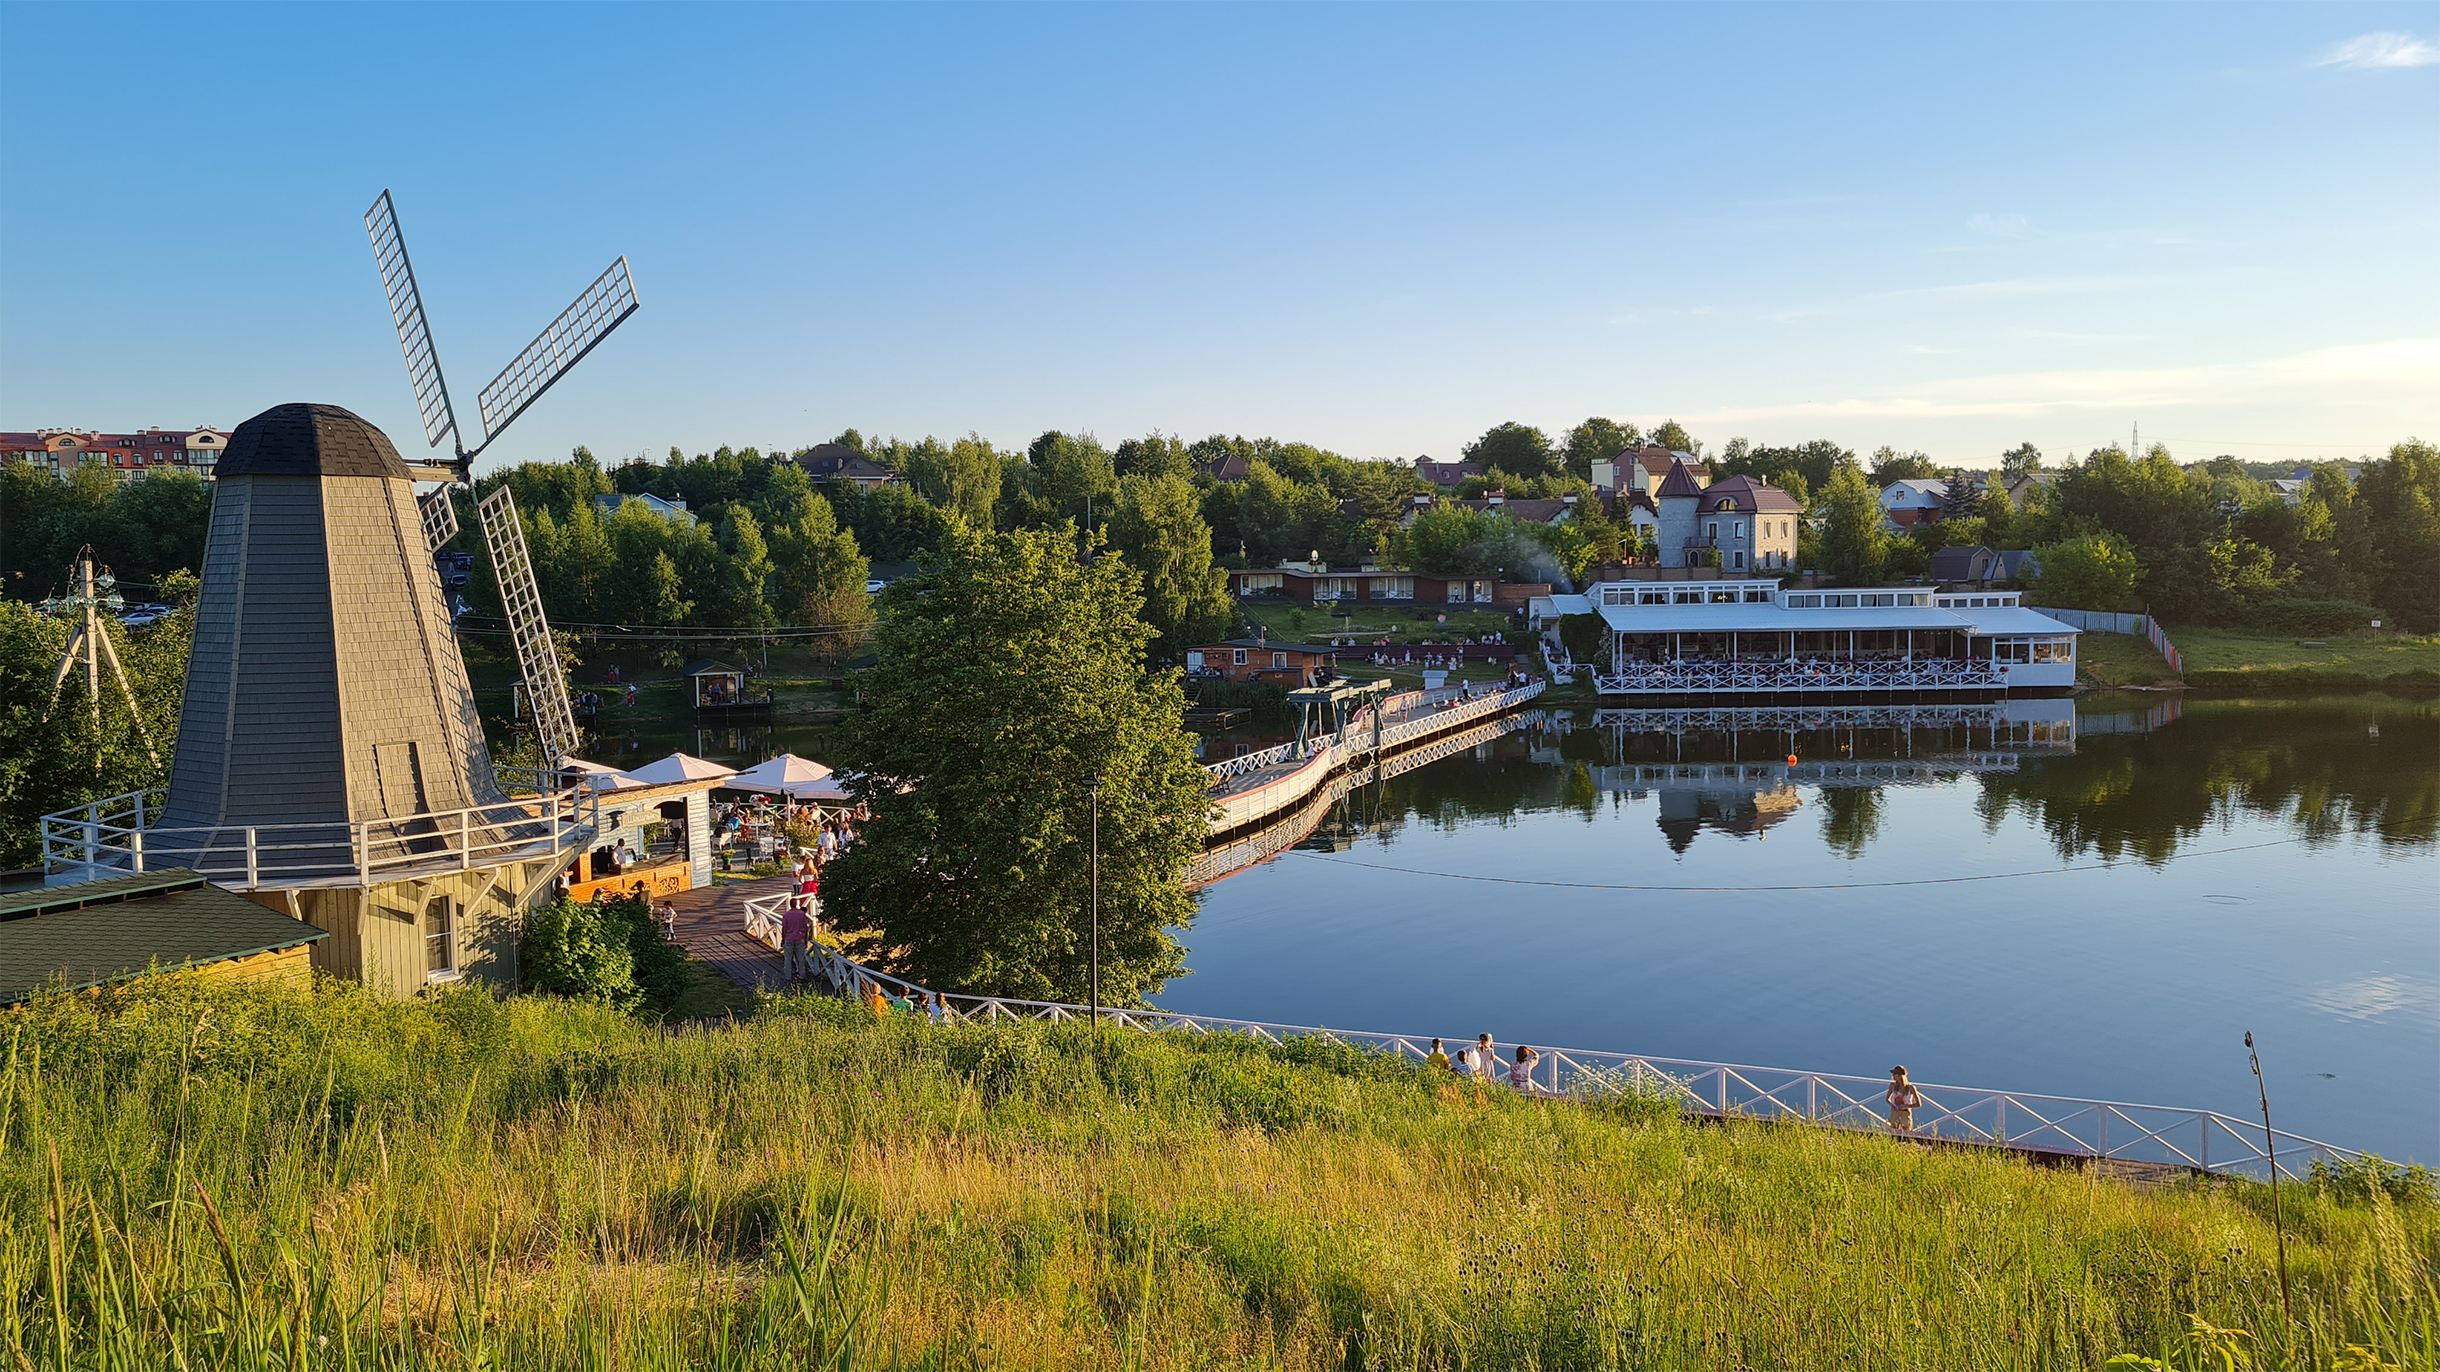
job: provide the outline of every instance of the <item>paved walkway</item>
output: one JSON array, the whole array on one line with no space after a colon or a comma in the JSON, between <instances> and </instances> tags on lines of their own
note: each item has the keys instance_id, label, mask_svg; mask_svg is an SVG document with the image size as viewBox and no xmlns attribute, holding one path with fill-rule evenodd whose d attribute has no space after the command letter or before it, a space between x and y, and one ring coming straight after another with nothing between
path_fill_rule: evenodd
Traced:
<instances>
[{"instance_id":1,"label":"paved walkway","mask_svg":"<svg viewBox=\"0 0 2440 1372\"><path fill-rule=\"evenodd\" d=\"M746 990L782 989L781 955L744 933L745 902L748 898L782 894L792 889L792 877L782 876L753 881L722 883L678 893L668 898L677 909L674 940L697 960L712 964Z\"/></svg>"}]
</instances>

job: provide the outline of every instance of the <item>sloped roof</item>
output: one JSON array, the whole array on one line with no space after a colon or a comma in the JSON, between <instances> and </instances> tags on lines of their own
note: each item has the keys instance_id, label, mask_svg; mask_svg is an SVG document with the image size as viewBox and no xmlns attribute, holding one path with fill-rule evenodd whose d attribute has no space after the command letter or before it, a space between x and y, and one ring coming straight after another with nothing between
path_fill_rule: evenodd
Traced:
<instances>
[{"instance_id":1,"label":"sloped roof","mask_svg":"<svg viewBox=\"0 0 2440 1372\"><path fill-rule=\"evenodd\" d=\"M165 968L220 961L300 945L327 937L326 932L207 883L201 874L183 868L15 893L0 900L0 1004L21 1001L55 978L69 988L85 988L139 974L156 963Z\"/></svg>"},{"instance_id":2,"label":"sloped roof","mask_svg":"<svg viewBox=\"0 0 2440 1372\"><path fill-rule=\"evenodd\" d=\"M409 478L406 464L390 441L378 429L346 409L330 405L293 403L275 406L238 425L217 465L217 476L275 475Z\"/></svg>"},{"instance_id":3,"label":"sloped roof","mask_svg":"<svg viewBox=\"0 0 2440 1372\"><path fill-rule=\"evenodd\" d=\"M1199 474L1222 483L1246 480L1250 474L1250 460L1240 454L1231 453L1210 461L1197 464L1196 469Z\"/></svg>"},{"instance_id":4,"label":"sloped roof","mask_svg":"<svg viewBox=\"0 0 2440 1372\"><path fill-rule=\"evenodd\" d=\"M1209 652L1215 648L1240 648L1300 653L1318 655L1332 655L1340 650L1333 646L1250 639L1226 640L1209 644L1196 645L1195 651Z\"/></svg>"},{"instance_id":5,"label":"sloped roof","mask_svg":"<svg viewBox=\"0 0 2440 1372\"><path fill-rule=\"evenodd\" d=\"M1684 461L1673 459L1666 478L1657 489L1655 498L1670 498L1699 497L1705 489L1692 475Z\"/></svg>"},{"instance_id":6,"label":"sloped roof","mask_svg":"<svg viewBox=\"0 0 2440 1372\"><path fill-rule=\"evenodd\" d=\"M694 677L713 674L742 674L742 669L716 660L699 660L688 663L681 671L681 676Z\"/></svg>"},{"instance_id":7,"label":"sloped roof","mask_svg":"<svg viewBox=\"0 0 2440 1372\"><path fill-rule=\"evenodd\" d=\"M1801 513L1804 507L1787 491L1750 476L1738 475L1715 482L1701 492L1703 510L1715 509L1722 500L1732 501L1732 508L1746 513Z\"/></svg>"}]
</instances>

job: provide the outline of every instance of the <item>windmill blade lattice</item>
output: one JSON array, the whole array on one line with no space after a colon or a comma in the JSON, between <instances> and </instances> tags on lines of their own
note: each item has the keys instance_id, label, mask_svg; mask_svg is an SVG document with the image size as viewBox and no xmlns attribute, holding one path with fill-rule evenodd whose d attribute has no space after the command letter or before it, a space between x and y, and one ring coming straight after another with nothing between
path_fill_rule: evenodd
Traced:
<instances>
[{"instance_id":1,"label":"windmill blade lattice","mask_svg":"<svg viewBox=\"0 0 2440 1372\"><path fill-rule=\"evenodd\" d=\"M573 753L579 741L566 688L564 674L543 609L521 525L509 486L502 484L479 502L478 508L513 643L534 709L536 731L551 769Z\"/></svg>"}]
</instances>

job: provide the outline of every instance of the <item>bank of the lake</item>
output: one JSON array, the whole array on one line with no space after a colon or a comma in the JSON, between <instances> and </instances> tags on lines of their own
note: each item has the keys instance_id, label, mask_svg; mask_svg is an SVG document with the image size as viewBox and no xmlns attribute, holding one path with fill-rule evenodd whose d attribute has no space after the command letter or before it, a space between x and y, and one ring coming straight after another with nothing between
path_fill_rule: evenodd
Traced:
<instances>
[{"instance_id":1,"label":"bank of the lake","mask_svg":"<svg viewBox=\"0 0 2440 1372\"><path fill-rule=\"evenodd\" d=\"M1114 1034L1097 1050L1078 1028L875 1026L855 1007L829 999L777 1001L738 1028L666 1036L598 1008L457 989L394 1005L347 987L240 992L184 976L37 1003L17 1022L0 1097L0 1339L20 1366L787 1368L863 1364L1030 1367L2094 1367L2125 1351L2198 1365L2191 1321L2247 1330L2262 1367L2330 1367L2359 1344L2390 1365L2428 1366L2440 1351L2440 1212L2423 1191L2339 1183L2282 1197L2298 1316L2282 1316L2267 1193L2246 1182L2137 1187L1991 1156L1785 1126L1696 1127L1643 1103L1595 1108L1450 1087L1424 1070L1325 1044Z\"/></svg>"},{"instance_id":2,"label":"bank of the lake","mask_svg":"<svg viewBox=\"0 0 2440 1372\"><path fill-rule=\"evenodd\" d=\"M2203 691L2298 694L2385 690L2424 694L2440 691L2440 637L2371 633L2316 638L2192 626L2166 629L2184 661L2182 678L2143 637L2089 632L2079 637L2079 674L2096 687L2146 687L2174 683Z\"/></svg>"}]
</instances>

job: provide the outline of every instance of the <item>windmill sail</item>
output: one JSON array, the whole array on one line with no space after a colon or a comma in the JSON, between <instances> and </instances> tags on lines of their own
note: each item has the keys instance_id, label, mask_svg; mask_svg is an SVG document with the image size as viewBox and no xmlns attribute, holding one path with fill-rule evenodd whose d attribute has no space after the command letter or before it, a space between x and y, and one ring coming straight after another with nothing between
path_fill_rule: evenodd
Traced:
<instances>
[{"instance_id":1,"label":"windmill sail","mask_svg":"<svg viewBox=\"0 0 2440 1372\"><path fill-rule=\"evenodd\" d=\"M445 435L456 437L458 451L463 454L463 444L420 299L420 294L397 222L389 190L385 189L365 217L389 305L404 353L429 446L438 446Z\"/></svg>"},{"instance_id":2,"label":"windmill sail","mask_svg":"<svg viewBox=\"0 0 2440 1372\"><path fill-rule=\"evenodd\" d=\"M546 754L546 765L554 769L573 753L579 741L556 648L551 637L510 487L503 483L480 501L478 508L520 670L534 708L536 732Z\"/></svg>"},{"instance_id":3,"label":"windmill sail","mask_svg":"<svg viewBox=\"0 0 2440 1372\"><path fill-rule=\"evenodd\" d=\"M623 254L477 396L479 408L487 434L486 445L639 307L626 261Z\"/></svg>"},{"instance_id":4,"label":"windmill sail","mask_svg":"<svg viewBox=\"0 0 2440 1372\"><path fill-rule=\"evenodd\" d=\"M436 552L456 536L460 528L449 490L445 488L434 493L418 504L420 519L428 550Z\"/></svg>"}]
</instances>

